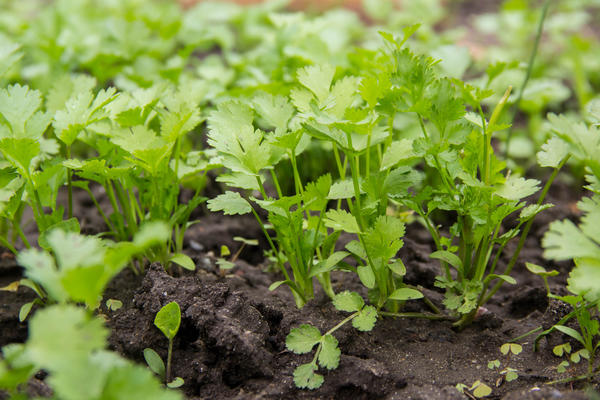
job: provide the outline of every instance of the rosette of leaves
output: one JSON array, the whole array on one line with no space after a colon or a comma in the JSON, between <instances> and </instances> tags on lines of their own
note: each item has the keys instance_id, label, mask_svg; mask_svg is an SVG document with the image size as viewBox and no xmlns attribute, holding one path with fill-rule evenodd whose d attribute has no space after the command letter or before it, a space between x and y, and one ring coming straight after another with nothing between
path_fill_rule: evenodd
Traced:
<instances>
[{"instance_id":1,"label":"rosette of leaves","mask_svg":"<svg viewBox=\"0 0 600 400\"><path fill-rule=\"evenodd\" d=\"M63 162L69 172L77 175L83 180L72 183L88 192L109 229L109 234L120 240L129 240L138 230L141 224L149 220L164 220L173 228L173 235L167 239L164 245L146 254L152 260L161 261L165 267L172 262L192 270L196 268L191 259L182 252L184 232L193 222L189 221L190 214L204 199L201 194L205 184L204 174L211 166L202 151L189 151L190 144L185 136L202 121L197 105L198 97L185 95L179 90L161 85L146 89L141 89L128 93L121 93L108 104L103 105L103 118L81 125L64 123L63 131L74 131L73 136L96 151L99 156L85 159L69 158ZM112 214L102 209L90 188L88 182L96 182L104 188L112 208ZM192 190L194 194L187 204L180 204L179 199L180 190L184 185ZM69 109L81 104L81 98L89 99L75 91L66 104ZM58 123L55 117L55 129Z\"/></svg>"},{"instance_id":2,"label":"rosette of leaves","mask_svg":"<svg viewBox=\"0 0 600 400\"><path fill-rule=\"evenodd\" d=\"M291 288L297 304L300 308L313 297L313 278L317 278L328 295L333 297L334 293L330 282L329 273L343 257L333 251L339 233L329 233L324 222L329 193L332 186L331 175L323 175L315 181L306 184L301 181L297 157L306 147L310 139L293 121L295 110L286 98L263 93L256 95L250 105L235 101L224 102L209 116L209 144L217 150L218 159L229 171L217 178L229 186L244 190L257 190L263 199L243 196L238 192L228 191L208 202L209 209L231 215L253 213L261 225L285 279L272 285L272 290L284 283ZM294 194L286 196L282 192L278 177L278 164L288 161L293 171ZM255 207L263 208L268 214L268 221L276 236L268 232ZM276 191L276 195L268 195L264 185L266 175L270 178ZM255 117L259 117L265 130L255 127Z\"/></svg>"},{"instance_id":3,"label":"rosette of leaves","mask_svg":"<svg viewBox=\"0 0 600 400\"><path fill-rule=\"evenodd\" d=\"M507 91L487 120L480 103L492 92L440 76L433 67L436 61L422 56L417 56L403 46L405 39L399 40L388 34L382 34L387 46L384 51L388 65L380 93L374 92L373 101L379 109L392 117L400 113L406 113L420 129L420 135L410 143L412 148L411 157L417 157L423 164L426 176L426 186L417 187L412 193L408 191L392 193L394 200L413 210L431 234L438 250L431 255L441 261L443 273L437 280L437 285L446 290L445 306L460 317L456 325L463 326L471 322L478 308L488 300L499 287L499 282L490 287L493 281L516 283L510 274L526 237L533 217L549 206L541 204L550 184L565 160L560 158L550 166L554 171L536 204L527 206L523 199L539 191L539 182L503 172L506 164L496 157L491 142L493 133L507 128L497 121L511 91ZM507 243L514 238L519 238L518 248L502 274L496 271L498 261ZM501 233L502 221L516 212L520 212L517 227L507 232ZM442 224L441 216L455 216L454 220ZM441 226L447 227L449 235L442 234ZM475 111L466 113L467 107Z\"/></svg>"}]
</instances>

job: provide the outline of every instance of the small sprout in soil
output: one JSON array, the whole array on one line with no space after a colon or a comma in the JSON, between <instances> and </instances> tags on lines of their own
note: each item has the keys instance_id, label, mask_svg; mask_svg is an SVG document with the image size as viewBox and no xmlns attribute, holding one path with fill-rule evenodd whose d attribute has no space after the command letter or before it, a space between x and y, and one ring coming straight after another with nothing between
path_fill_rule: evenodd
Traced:
<instances>
[{"instance_id":1,"label":"small sprout in soil","mask_svg":"<svg viewBox=\"0 0 600 400\"><path fill-rule=\"evenodd\" d=\"M225 258L231 255L231 251L226 245L222 245L220 251L220 258L217 259L217 264L219 267L221 276L225 276L225 271L231 269L235 267L235 263L239 257L246 246L256 246L259 244L257 239L248 239L241 237L237 236L232 239L242 243L238 250L233 254L229 260Z\"/></svg>"},{"instance_id":2,"label":"small sprout in soil","mask_svg":"<svg viewBox=\"0 0 600 400\"><path fill-rule=\"evenodd\" d=\"M460 383L456 385L456 389L461 393L466 394L470 392L470 395L476 398L481 398L489 396L492 392L492 388L479 380L476 380L470 387L464 384Z\"/></svg>"},{"instance_id":3,"label":"small sprout in soil","mask_svg":"<svg viewBox=\"0 0 600 400\"><path fill-rule=\"evenodd\" d=\"M508 355L510 353L509 352L515 355L519 355L522 351L522 347L520 344L514 343L504 343L500 348L501 353L504 355Z\"/></svg>"},{"instance_id":4,"label":"small sprout in soil","mask_svg":"<svg viewBox=\"0 0 600 400\"><path fill-rule=\"evenodd\" d=\"M556 356L561 357L565 354L570 354L571 352L571 347L570 343L565 343L563 344L557 345L553 347L553 352Z\"/></svg>"},{"instance_id":5,"label":"small sprout in soil","mask_svg":"<svg viewBox=\"0 0 600 400\"><path fill-rule=\"evenodd\" d=\"M106 306L108 310L112 311L116 311L120 309L123 305L123 304L120 300L114 299L108 299L106 302Z\"/></svg>"},{"instance_id":6,"label":"small sprout in soil","mask_svg":"<svg viewBox=\"0 0 600 400\"><path fill-rule=\"evenodd\" d=\"M558 271L554 270L548 271L543 267L532 263L527 262L526 265L527 268L530 272L539 276L543 279L548 296L551 293L549 288L548 277L552 277L558 275Z\"/></svg>"},{"instance_id":7,"label":"small sprout in soil","mask_svg":"<svg viewBox=\"0 0 600 400\"><path fill-rule=\"evenodd\" d=\"M167 364L166 369L162 359L155 351L149 348L144 349L144 357L150 369L162 379L169 388L176 388L184 385L184 379L177 377L171 381L171 364L173 340L179 329L181 321L181 311L177 302L171 302L162 307L156 315L154 322L155 326L162 332L169 341L167 360Z\"/></svg>"}]
</instances>

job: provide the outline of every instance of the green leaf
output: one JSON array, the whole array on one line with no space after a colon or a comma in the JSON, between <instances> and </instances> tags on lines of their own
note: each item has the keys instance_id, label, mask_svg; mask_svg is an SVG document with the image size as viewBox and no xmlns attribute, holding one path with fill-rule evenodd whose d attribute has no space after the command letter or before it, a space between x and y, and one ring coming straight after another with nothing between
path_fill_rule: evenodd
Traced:
<instances>
[{"instance_id":1,"label":"green leaf","mask_svg":"<svg viewBox=\"0 0 600 400\"><path fill-rule=\"evenodd\" d=\"M505 377L507 382L510 382L515 380L518 379L518 374L516 371L510 370L506 373Z\"/></svg>"},{"instance_id":2,"label":"green leaf","mask_svg":"<svg viewBox=\"0 0 600 400\"><path fill-rule=\"evenodd\" d=\"M32 160L40 154L40 145L38 141L26 138L21 139L9 138L4 138L0 140L0 152L19 172L24 177L30 179L32 169Z\"/></svg>"},{"instance_id":3,"label":"green leaf","mask_svg":"<svg viewBox=\"0 0 600 400\"><path fill-rule=\"evenodd\" d=\"M494 279L500 279L510 284L515 284L518 282L512 277L507 275L491 274L486 277L486 281L490 281Z\"/></svg>"},{"instance_id":4,"label":"green leaf","mask_svg":"<svg viewBox=\"0 0 600 400\"><path fill-rule=\"evenodd\" d=\"M457 269L462 271L463 266L462 262L459 257L452 253L448 251L440 250L442 251L437 251L430 254L431 258L439 259L447 263Z\"/></svg>"},{"instance_id":5,"label":"green leaf","mask_svg":"<svg viewBox=\"0 0 600 400\"><path fill-rule=\"evenodd\" d=\"M387 265L388 268L394 273L400 276L402 276L406 275L406 268L404 264L401 259L397 259L392 262L388 264Z\"/></svg>"},{"instance_id":6,"label":"green leaf","mask_svg":"<svg viewBox=\"0 0 600 400\"><path fill-rule=\"evenodd\" d=\"M295 385L300 388L315 389L319 388L323 384L324 380L323 376L316 373L317 367L314 363L309 363L298 366L295 370L293 376Z\"/></svg>"},{"instance_id":7,"label":"green leaf","mask_svg":"<svg viewBox=\"0 0 600 400\"><path fill-rule=\"evenodd\" d=\"M553 347L553 354L557 355L555 356L561 357L566 353L571 353L571 347L569 343L565 343L563 344L557 345Z\"/></svg>"},{"instance_id":8,"label":"green leaf","mask_svg":"<svg viewBox=\"0 0 600 400\"><path fill-rule=\"evenodd\" d=\"M319 365L330 370L337 368L339 364L341 352L338 346L338 342L336 338L329 334L324 336L323 337L321 342L322 346L318 358Z\"/></svg>"},{"instance_id":9,"label":"green leaf","mask_svg":"<svg viewBox=\"0 0 600 400\"><path fill-rule=\"evenodd\" d=\"M368 288L371 289L375 287L376 279L376 278L373 271L371 267L367 265L368 266L361 266L357 267L357 273L362 284Z\"/></svg>"},{"instance_id":10,"label":"green leaf","mask_svg":"<svg viewBox=\"0 0 600 400\"><path fill-rule=\"evenodd\" d=\"M193 260L188 256L182 253L176 253L169 257L169 262L171 262L179 265L186 269L191 271L195 271L196 267L196 266Z\"/></svg>"},{"instance_id":11,"label":"green leaf","mask_svg":"<svg viewBox=\"0 0 600 400\"><path fill-rule=\"evenodd\" d=\"M544 248L544 257L556 260L566 260L576 258L587 258L600 259L600 247L580 230L571 220L563 220L561 221L555 221L550 224L549 229L544 236L542 240L542 245Z\"/></svg>"},{"instance_id":12,"label":"green leaf","mask_svg":"<svg viewBox=\"0 0 600 400\"><path fill-rule=\"evenodd\" d=\"M471 388L473 396L478 397L476 398L481 398L489 396L492 392L492 388L487 385L486 384L479 381L476 381Z\"/></svg>"},{"instance_id":13,"label":"green leaf","mask_svg":"<svg viewBox=\"0 0 600 400\"><path fill-rule=\"evenodd\" d=\"M360 295L355 292L351 292L346 290L336 295L333 300L333 304L336 309L342 311L349 312L353 312L358 311L362 309L364 305L364 301Z\"/></svg>"},{"instance_id":14,"label":"green leaf","mask_svg":"<svg viewBox=\"0 0 600 400\"><path fill-rule=\"evenodd\" d=\"M503 185L496 189L495 194L508 200L519 200L525 197L527 197L535 193L539 190L539 181L534 179L525 179L521 177L516 177L512 175L506 179Z\"/></svg>"},{"instance_id":15,"label":"green leaf","mask_svg":"<svg viewBox=\"0 0 600 400\"><path fill-rule=\"evenodd\" d=\"M405 232L405 224L399 219L392 216L382 215L377 218L372 226L366 233L364 237L364 243L369 254L373 257L381 257L386 261L396 256L403 243L401 239Z\"/></svg>"},{"instance_id":16,"label":"green leaf","mask_svg":"<svg viewBox=\"0 0 600 400\"><path fill-rule=\"evenodd\" d=\"M21 322L25 321L25 320L31 311L32 307L36 304L37 300L36 298L36 300L26 303L22 305L19 311L19 321Z\"/></svg>"},{"instance_id":17,"label":"green leaf","mask_svg":"<svg viewBox=\"0 0 600 400\"><path fill-rule=\"evenodd\" d=\"M232 269L237 265L234 263L229 261L222 258L218 258L216 262L219 267L219 269L224 270L228 270Z\"/></svg>"},{"instance_id":18,"label":"green leaf","mask_svg":"<svg viewBox=\"0 0 600 400\"><path fill-rule=\"evenodd\" d=\"M413 145L413 140L407 139L401 139L398 141L394 141L386 150L383 156L382 163L381 161L380 171L386 170L395 166L400 162L411 158L415 156L412 145Z\"/></svg>"},{"instance_id":19,"label":"green leaf","mask_svg":"<svg viewBox=\"0 0 600 400\"><path fill-rule=\"evenodd\" d=\"M168 383L167 382L167 387L171 389L175 389L180 387L185 383L183 379L180 377L176 377L175 379Z\"/></svg>"},{"instance_id":20,"label":"green leaf","mask_svg":"<svg viewBox=\"0 0 600 400\"><path fill-rule=\"evenodd\" d=\"M114 299L108 299L105 304L108 310L115 311L120 310L118 309L122 308L123 304L120 300Z\"/></svg>"},{"instance_id":21,"label":"green leaf","mask_svg":"<svg viewBox=\"0 0 600 400\"><path fill-rule=\"evenodd\" d=\"M567 287L570 292L577 294L585 294L585 297L593 301L600 298L600 289L597 283L600 281L600 259L585 258L575 259L576 265L571 272L568 279L568 285Z\"/></svg>"},{"instance_id":22,"label":"green leaf","mask_svg":"<svg viewBox=\"0 0 600 400\"><path fill-rule=\"evenodd\" d=\"M283 284L286 284L292 281L285 280L283 281L277 281L273 283L269 286L269 291L273 291L277 289L277 288Z\"/></svg>"},{"instance_id":23,"label":"green leaf","mask_svg":"<svg viewBox=\"0 0 600 400\"><path fill-rule=\"evenodd\" d=\"M59 229L64 232L69 232L77 234L80 232L80 226L79 221L75 218L71 218L69 219L60 221L50 226L45 230L41 232L38 238L38 243L40 247L46 250L50 250L50 244L48 241L48 237L54 229Z\"/></svg>"},{"instance_id":24,"label":"green leaf","mask_svg":"<svg viewBox=\"0 0 600 400\"><path fill-rule=\"evenodd\" d=\"M339 263L351 253L343 251L335 252L325 260L317 265L316 268L311 269L309 277L313 277L318 275L322 273L328 272L336 268Z\"/></svg>"},{"instance_id":25,"label":"green leaf","mask_svg":"<svg viewBox=\"0 0 600 400\"><path fill-rule=\"evenodd\" d=\"M330 88L335 72L335 67L329 64L321 65L308 66L298 70L297 74L297 78L299 82L314 93L320 104L323 104L329 95Z\"/></svg>"},{"instance_id":26,"label":"green leaf","mask_svg":"<svg viewBox=\"0 0 600 400\"><path fill-rule=\"evenodd\" d=\"M178 303L173 301L169 303L162 307L156 315L154 322L154 325L161 330L166 337L170 340L174 338L178 331L181 321L181 311Z\"/></svg>"},{"instance_id":27,"label":"green leaf","mask_svg":"<svg viewBox=\"0 0 600 400\"><path fill-rule=\"evenodd\" d=\"M30 337L27 343L27 351L32 361L38 366L47 370L51 373L55 372L66 373L82 367L81 361L87 359L90 353L104 348L108 334L103 322L100 318L90 316L84 309L69 305L54 305L39 311L31 319L29 325ZM84 391L81 398L87 397Z\"/></svg>"},{"instance_id":28,"label":"green leaf","mask_svg":"<svg viewBox=\"0 0 600 400\"><path fill-rule=\"evenodd\" d=\"M356 317L352 319L352 324L357 330L362 331L371 331L375 325L377 318L377 311L374 306L367 305L362 309Z\"/></svg>"},{"instance_id":29,"label":"green leaf","mask_svg":"<svg viewBox=\"0 0 600 400\"><path fill-rule=\"evenodd\" d=\"M135 246L142 250L158 244L162 244L168 240L171 234L171 231L168 225L162 221L150 221L144 223L134 237L133 242Z\"/></svg>"},{"instance_id":30,"label":"green leaf","mask_svg":"<svg viewBox=\"0 0 600 400\"><path fill-rule=\"evenodd\" d=\"M541 276L555 276L559 274L559 272L555 270L548 271L543 267L532 263L526 262L526 268L532 273Z\"/></svg>"},{"instance_id":31,"label":"green leaf","mask_svg":"<svg viewBox=\"0 0 600 400\"><path fill-rule=\"evenodd\" d=\"M160 380L164 380L165 376L165 365L163 361L159 355L153 349L149 348L145 348L143 352L144 358L147 364L151 371L152 371L162 379Z\"/></svg>"},{"instance_id":32,"label":"green leaf","mask_svg":"<svg viewBox=\"0 0 600 400\"><path fill-rule=\"evenodd\" d=\"M418 299L425 297L420 291L413 289L404 287L406 288L400 288L395 290L388 298L390 300L398 300L400 301Z\"/></svg>"},{"instance_id":33,"label":"green leaf","mask_svg":"<svg viewBox=\"0 0 600 400\"><path fill-rule=\"evenodd\" d=\"M234 215L239 214L241 215L246 214L252 211L252 207L248 201L241 197L239 193L230 191L226 191L225 193L220 195L215 198L207 201L208 209L214 212L217 211L223 211L225 215Z\"/></svg>"},{"instance_id":34,"label":"green leaf","mask_svg":"<svg viewBox=\"0 0 600 400\"><path fill-rule=\"evenodd\" d=\"M37 132L33 135L27 134L27 127L29 120L33 118L35 113L40 107L42 102L41 93L36 90L32 90L27 86L22 86L17 84L9 86L5 89L0 89L0 113L9 124L13 138L23 138L28 137L35 140L39 139L43 131Z\"/></svg>"},{"instance_id":35,"label":"green leaf","mask_svg":"<svg viewBox=\"0 0 600 400\"><path fill-rule=\"evenodd\" d=\"M333 183L327 196L327 198L331 200L346 199L354 197L355 191L354 193L354 188L352 180L344 180Z\"/></svg>"},{"instance_id":36,"label":"green leaf","mask_svg":"<svg viewBox=\"0 0 600 400\"><path fill-rule=\"evenodd\" d=\"M253 103L257 112L270 126L275 128L279 131L283 132L287 130L288 123L294 113L294 108L284 96L275 96L265 93L261 93L253 98Z\"/></svg>"},{"instance_id":37,"label":"green leaf","mask_svg":"<svg viewBox=\"0 0 600 400\"><path fill-rule=\"evenodd\" d=\"M507 355L510 352L515 355L519 355L522 351L522 347L520 344L514 343L504 343L500 348L500 350L503 355Z\"/></svg>"},{"instance_id":38,"label":"green leaf","mask_svg":"<svg viewBox=\"0 0 600 400\"><path fill-rule=\"evenodd\" d=\"M299 327L291 329L290 333L286 336L286 345L287 349L297 354L304 354L310 352L314 346L321 341L322 336L320 332L315 326L304 324Z\"/></svg>"},{"instance_id":39,"label":"green leaf","mask_svg":"<svg viewBox=\"0 0 600 400\"><path fill-rule=\"evenodd\" d=\"M350 233L361 233L357 221L353 215L344 210L337 210L333 209L326 212L326 217L324 221L325 226L331 229L344 231Z\"/></svg>"},{"instance_id":40,"label":"green leaf","mask_svg":"<svg viewBox=\"0 0 600 400\"><path fill-rule=\"evenodd\" d=\"M569 151L569 145L565 142L557 137L551 137L546 143L542 145L542 150L537 153L537 160L539 165L543 167L547 167L556 168L560 165L561 161L568 155Z\"/></svg>"},{"instance_id":41,"label":"green leaf","mask_svg":"<svg viewBox=\"0 0 600 400\"><path fill-rule=\"evenodd\" d=\"M535 216L544 210L545 210L554 206L551 204L545 204L541 205L533 204L523 208L519 216L519 220L522 222L527 221Z\"/></svg>"},{"instance_id":42,"label":"green leaf","mask_svg":"<svg viewBox=\"0 0 600 400\"><path fill-rule=\"evenodd\" d=\"M559 331L575 339L585 346L586 345L585 341L579 332L578 333L575 329L562 325L554 325L554 328Z\"/></svg>"}]
</instances>

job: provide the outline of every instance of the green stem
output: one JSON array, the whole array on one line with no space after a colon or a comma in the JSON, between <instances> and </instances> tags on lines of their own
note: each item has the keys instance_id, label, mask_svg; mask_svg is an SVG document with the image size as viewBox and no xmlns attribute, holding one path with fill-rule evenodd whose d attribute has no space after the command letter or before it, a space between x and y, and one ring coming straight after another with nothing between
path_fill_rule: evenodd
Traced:
<instances>
[{"instance_id":1,"label":"green stem","mask_svg":"<svg viewBox=\"0 0 600 400\"><path fill-rule=\"evenodd\" d=\"M531 218L526 224L521 235L519 242L515 251L508 264L506 269L503 274L509 276L513 268L525 243L527 237L532 225L534 218ZM561 162L553 171L550 177L546 183L538 200L537 204L538 206L542 204L554 180L561 169L568 160L570 156L566 156ZM499 281L483 299L477 304L480 306L486 303L500 288L504 282L503 280L499 280Z\"/></svg>"},{"instance_id":2,"label":"green stem","mask_svg":"<svg viewBox=\"0 0 600 400\"><path fill-rule=\"evenodd\" d=\"M73 205L72 182L72 170L69 168L67 168L67 180L68 202L68 217L69 219L73 217ZM71 157L71 149L70 145L66 145L66 159L70 159Z\"/></svg>"},{"instance_id":3,"label":"green stem","mask_svg":"<svg viewBox=\"0 0 600 400\"><path fill-rule=\"evenodd\" d=\"M0 245L4 246L5 247L15 255L19 254L18 253L18 252L14 246L9 243L7 239L3 236L0 236Z\"/></svg>"},{"instance_id":4,"label":"green stem","mask_svg":"<svg viewBox=\"0 0 600 400\"><path fill-rule=\"evenodd\" d=\"M456 318L447 315L441 314L421 313L415 312L395 313L391 312L379 311L380 316L384 316L402 318L417 318L433 320L447 320L451 321Z\"/></svg>"},{"instance_id":5,"label":"green stem","mask_svg":"<svg viewBox=\"0 0 600 400\"><path fill-rule=\"evenodd\" d=\"M545 0L537 28L536 36L530 57L526 74L520 88L518 96L513 109L513 114L511 120L513 123L517 113L526 87L530 78L535 60L543 30L544 23L547 15L548 10L551 0ZM508 158L510 142L512 134L512 125L509 129L506 142L505 154L505 158Z\"/></svg>"},{"instance_id":6,"label":"green stem","mask_svg":"<svg viewBox=\"0 0 600 400\"><path fill-rule=\"evenodd\" d=\"M538 327L533 329L521 335L510 340L509 343L514 343L520 340L529 336L530 335L540 331L543 330L543 327L541 326Z\"/></svg>"},{"instance_id":7,"label":"green stem","mask_svg":"<svg viewBox=\"0 0 600 400\"><path fill-rule=\"evenodd\" d=\"M19 224L14 224L13 227L16 231L23 242L26 248L31 248L31 246L22 229Z\"/></svg>"},{"instance_id":8,"label":"green stem","mask_svg":"<svg viewBox=\"0 0 600 400\"><path fill-rule=\"evenodd\" d=\"M88 187L85 186L81 188L86 191L90 197L96 208L113 235L117 235L116 229L107 217L101 207L93 193Z\"/></svg>"},{"instance_id":9,"label":"green stem","mask_svg":"<svg viewBox=\"0 0 600 400\"><path fill-rule=\"evenodd\" d=\"M171 337L169 340L168 353L167 360L166 379L166 383L170 383L171 381L171 368L172 352L173 340Z\"/></svg>"}]
</instances>

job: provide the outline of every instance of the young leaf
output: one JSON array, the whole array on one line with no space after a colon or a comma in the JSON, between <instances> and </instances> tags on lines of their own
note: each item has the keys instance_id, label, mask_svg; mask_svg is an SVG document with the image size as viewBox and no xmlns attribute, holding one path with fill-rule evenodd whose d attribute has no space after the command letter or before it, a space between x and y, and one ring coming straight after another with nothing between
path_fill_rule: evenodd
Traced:
<instances>
[{"instance_id":1,"label":"young leaf","mask_svg":"<svg viewBox=\"0 0 600 400\"><path fill-rule=\"evenodd\" d=\"M357 273L362 284L368 288L371 289L375 287L376 279L376 278L372 269L370 266L366 265L367 266L361 266L357 267Z\"/></svg>"},{"instance_id":2,"label":"young leaf","mask_svg":"<svg viewBox=\"0 0 600 400\"><path fill-rule=\"evenodd\" d=\"M338 310L348 312L353 312L358 311L362 309L364 305L364 301L360 295L355 292L351 292L346 290L346 291L339 293L334 297L333 302L334 307Z\"/></svg>"},{"instance_id":3,"label":"young leaf","mask_svg":"<svg viewBox=\"0 0 600 400\"><path fill-rule=\"evenodd\" d=\"M154 325L162 331L165 336L170 340L174 338L178 331L181 321L181 311L179 306L177 302L170 302L161 308L157 314L154 321Z\"/></svg>"},{"instance_id":4,"label":"young leaf","mask_svg":"<svg viewBox=\"0 0 600 400\"><path fill-rule=\"evenodd\" d=\"M477 381L472 385L471 389L474 391L472 393L474 397L481 398L486 397L490 395L492 392L492 388L487 385L486 384L479 381Z\"/></svg>"},{"instance_id":5,"label":"young leaf","mask_svg":"<svg viewBox=\"0 0 600 400\"><path fill-rule=\"evenodd\" d=\"M176 377L176 378L171 381L172 382L167 383L167 387L171 389L175 389L180 387L185 383L183 379L180 377Z\"/></svg>"},{"instance_id":6,"label":"young leaf","mask_svg":"<svg viewBox=\"0 0 600 400\"><path fill-rule=\"evenodd\" d=\"M188 256L182 253L177 253L169 257L169 261L173 263L177 264L188 270L193 271L195 271L196 267L196 266L193 260Z\"/></svg>"},{"instance_id":7,"label":"young leaf","mask_svg":"<svg viewBox=\"0 0 600 400\"><path fill-rule=\"evenodd\" d=\"M323 367L331 370L337 368L339 364L341 352L338 346L338 342L336 338L331 335L325 335L321 342L322 346L318 358L319 365Z\"/></svg>"},{"instance_id":8,"label":"young leaf","mask_svg":"<svg viewBox=\"0 0 600 400\"><path fill-rule=\"evenodd\" d=\"M291 329L290 333L286 336L286 345L287 349L297 354L302 354L310 352L314 346L316 344L320 342L322 337L320 332L317 328L307 324L304 324L299 327Z\"/></svg>"},{"instance_id":9,"label":"young leaf","mask_svg":"<svg viewBox=\"0 0 600 400\"><path fill-rule=\"evenodd\" d=\"M331 228L335 230L341 230L350 233L360 233L360 229L356 220L354 216L346 211L342 210L337 210L333 209L326 212L326 218L324 221L326 227Z\"/></svg>"},{"instance_id":10,"label":"young leaf","mask_svg":"<svg viewBox=\"0 0 600 400\"><path fill-rule=\"evenodd\" d=\"M455 255L455 254L448 251L440 250L442 251L437 251L430 254L431 259L432 258L439 259L449 264L459 270L462 270L463 264L462 266L462 262L459 257Z\"/></svg>"},{"instance_id":11,"label":"young leaf","mask_svg":"<svg viewBox=\"0 0 600 400\"><path fill-rule=\"evenodd\" d=\"M309 363L298 366L295 370L293 376L295 385L300 388L315 389L319 388L323 384L324 380L323 376L316 373L317 367L314 363Z\"/></svg>"},{"instance_id":12,"label":"young leaf","mask_svg":"<svg viewBox=\"0 0 600 400\"><path fill-rule=\"evenodd\" d=\"M335 67L329 64L321 65L308 66L298 70L298 81L303 85L314 93L320 104L324 103L329 94L331 84L335 71Z\"/></svg>"},{"instance_id":13,"label":"young leaf","mask_svg":"<svg viewBox=\"0 0 600 400\"><path fill-rule=\"evenodd\" d=\"M562 325L555 325L554 328L569 336L570 336L575 339L581 343L585 346L585 341L579 332L578 333L575 329Z\"/></svg>"},{"instance_id":14,"label":"young leaf","mask_svg":"<svg viewBox=\"0 0 600 400\"><path fill-rule=\"evenodd\" d=\"M409 139L402 139L393 142L385 152L381 164L380 171L383 171L393 167L401 161L406 160L410 158L415 156L412 145L413 145L413 141Z\"/></svg>"},{"instance_id":15,"label":"young leaf","mask_svg":"<svg viewBox=\"0 0 600 400\"><path fill-rule=\"evenodd\" d=\"M420 291L413 289L404 287L406 288L400 288L395 290L387 299L393 300L397 300L401 301L408 300L419 299L424 297Z\"/></svg>"},{"instance_id":16,"label":"young leaf","mask_svg":"<svg viewBox=\"0 0 600 400\"><path fill-rule=\"evenodd\" d=\"M208 209L212 211L223 211L225 215L234 215L239 214L241 215L246 214L252 211L252 207L248 201L241 197L239 193L230 191L226 191L225 193L220 195L215 198L207 201Z\"/></svg>"},{"instance_id":17,"label":"young leaf","mask_svg":"<svg viewBox=\"0 0 600 400\"><path fill-rule=\"evenodd\" d=\"M503 185L496 189L495 194L508 200L519 200L533 194L539 190L539 181L534 179L525 179L521 177L516 177L512 175L507 178Z\"/></svg>"},{"instance_id":18,"label":"young leaf","mask_svg":"<svg viewBox=\"0 0 600 400\"><path fill-rule=\"evenodd\" d=\"M367 305L362 309L356 317L352 319L352 324L357 330L364 331L371 331L375 325L377 318L377 311L374 306Z\"/></svg>"},{"instance_id":19,"label":"young leaf","mask_svg":"<svg viewBox=\"0 0 600 400\"><path fill-rule=\"evenodd\" d=\"M149 368L157 375L163 380L165 376L165 364L161 358L153 349L149 348L145 348L143 352L144 358Z\"/></svg>"},{"instance_id":20,"label":"young leaf","mask_svg":"<svg viewBox=\"0 0 600 400\"><path fill-rule=\"evenodd\" d=\"M569 147L567 143L560 139L556 137L551 137L546 143L542 145L542 150L537 153L537 158L539 166L546 167L557 168L562 160L567 156L569 151Z\"/></svg>"},{"instance_id":21,"label":"young leaf","mask_svg":"<svg viewBox=\"0 0 600 400\"><path fill-rule=\"evenodd\" d=\"M542 240L542 244L544 248L544 257L556 260L563 260L588 257L594 259L600 259L600 247L580 230L571 220L563 220L561 221L555 221L550 224L549 229L544 236Z\"/></svg>"}]
</instances>

